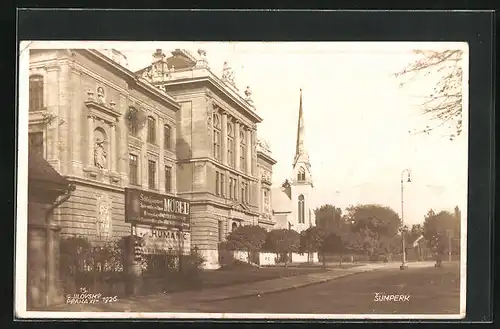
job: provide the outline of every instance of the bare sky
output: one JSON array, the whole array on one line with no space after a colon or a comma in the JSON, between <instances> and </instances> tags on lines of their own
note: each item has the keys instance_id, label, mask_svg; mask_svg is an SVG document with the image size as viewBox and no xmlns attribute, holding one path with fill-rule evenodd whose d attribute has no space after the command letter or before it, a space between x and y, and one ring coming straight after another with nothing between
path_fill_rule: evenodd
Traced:
<instances>
[{"instance_id":1,"label":"bare sky","mask_svg":"<svg viewBox=\"0 0 500 329\"><path fill-rule=\"evenodd\" d=\"M279 184L290 175L294 153L299 99L299 88L303 89L306 142L310 155L315 186L315 206L330 203L342 208L360 203L375 203L389 206L401 213L400 172L407 167L413 171L413 181L405 186L405 224L421 223L429 208L452 210L455 204L466 210L467 166L467 115L464 119L464 133L453 142L438 132L431 135L410 135L408 131L426 124L428 119L422 116L418 96L425 95L434 84L432 76L407 88L400 88L398 80L392 76L415 58L411 49L434 48L461 48L468 57L466 44L372 43L248 43L175 42L107 43L80 43L80 47L105 48L114 47L128 56L129 68L134 71L149 65L155 49L162 48L167 54L177 48L189 49L196 57L200 47L206 50L210 69L220 77L225 59L233 66L237 85L242 93L247 85L251 86L257 111L264 120L258 127L259 138L268 140L277 163L274 168L274 184ZM469 70L466 61L464 71Z\"/></svg>"}]
</instances>

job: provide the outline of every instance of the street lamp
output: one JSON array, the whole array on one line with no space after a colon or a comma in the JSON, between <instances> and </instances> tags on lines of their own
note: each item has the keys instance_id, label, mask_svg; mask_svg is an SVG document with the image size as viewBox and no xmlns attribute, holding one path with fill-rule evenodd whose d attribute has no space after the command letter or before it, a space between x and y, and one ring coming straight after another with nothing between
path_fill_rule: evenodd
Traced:
<instances>
[{"instance_id":1,"label":"street lamp","mask_svg":"<svg viewBox=\"0 0 500 329\"><path fill-rule=\"evenodd\" d=\"M404 169L401 173L401 221L402 229L404 226L404 187L405 179L404 181L405 173L407 177L406 182L411 182L411 170L409 169ZM400 267L401 271L407 268L406 259L405 236L404 238L405 233L403 229L401 230L402 248L402 263Z\"/></svg>"}]
</instances>

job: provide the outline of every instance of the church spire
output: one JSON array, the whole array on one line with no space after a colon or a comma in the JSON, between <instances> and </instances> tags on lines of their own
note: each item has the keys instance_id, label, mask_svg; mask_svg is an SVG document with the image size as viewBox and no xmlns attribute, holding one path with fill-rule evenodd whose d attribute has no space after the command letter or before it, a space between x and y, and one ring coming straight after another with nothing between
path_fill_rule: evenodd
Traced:
<instances>
[{"instance_id":1,"label":"church spire","mask_svg":"<svg viewBox=\"0 0 500 329\"><path fill-rule=\"evenodd\" d=\"M299 107L298 124L297 131L296 148L296 152L294 161L293 165L295 166L297 162L301 162L309 165L309 159L304 143L304 120L303 116L302 95L302 89L300 89L300 100Z\"/></svg>"}]
</instances>

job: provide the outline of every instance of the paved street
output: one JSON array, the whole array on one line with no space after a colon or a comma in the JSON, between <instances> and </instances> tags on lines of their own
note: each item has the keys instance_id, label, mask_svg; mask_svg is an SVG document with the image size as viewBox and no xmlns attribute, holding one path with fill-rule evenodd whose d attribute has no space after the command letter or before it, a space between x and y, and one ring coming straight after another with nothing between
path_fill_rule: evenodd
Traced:
<instances>
[{"instance_id":1,"label":"paved street","mask_svg":"<svg viewBox=\"0 0 500 329\"><path fill-rule=\"evenodd\" d=\"M357 274L322 283L291 290L258 296L245 298L197 304L190 307L193 311L204 312L246 313L250 310L254 313L301 313L324 314L368 314L372 313L385 314L412 314L423 313L434 314L438 313L450 314L459 312L459 269L457 264L443 268L425 267L414 267L402 272L394 267L387 269ZM391 301L375 302L375 293L406 295L410 296L408 301Z\"/></svg>"},{"instance_id":2,"label":"paved street","mask_svg":"<svg viewBox=\"0 0 500 329\"><path fill-rule=\"evenodd\" d=\"M399 262L384 264L372 264L344 270L333 270L325 272L218 288L134 298L124 300L110 304L88 305L73 305L72 310L76 311L141 312L191 312L214 313L295 313L330 314L346 314L393 313L406 314L427 313L434 314L438 313L450 314L459 312L459 270L458 263L447 264L442 268L434 268L432 262L411 263L408 269L404 271L399 270ZM407 300L397 301L375 301L377 292L381 295L404 295Z\"/></svg>"}]
</instances>

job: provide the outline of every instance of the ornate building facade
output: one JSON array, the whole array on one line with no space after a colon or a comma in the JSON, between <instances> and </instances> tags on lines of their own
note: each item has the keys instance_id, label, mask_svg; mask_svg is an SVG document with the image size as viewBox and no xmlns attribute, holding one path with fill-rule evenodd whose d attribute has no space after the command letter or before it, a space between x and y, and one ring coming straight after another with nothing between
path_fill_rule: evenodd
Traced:
<instances>
[{"instance_id":1,"label":"ornate building facade","mask_svg":"<svg viewBox=\"0 0 500 329\"><path fill-rule=\"evenodd\" d=\"M92 241L99 242L130 234L131 229L124 219L124 188L129 187L165 194L175 195L176 146L175 142L176 116L181 107L171 96L136 77L133 72L96 50L82 49L48 49L30 51L29 110L29 148L43 155L56 171L77 187L70 200L57 209L55 217L61 228L61 235L85 236Z\"/></svg>"},{"instance_id":2,"label":"ornate building facade","mask_svg":"<svg viewBox=\"0 0 500 329\"><path fill-rule=\"evenodd\" d=\"M124 66L128 60L117 51L100 51L87 49L69 50L30 50L30 80L29 143L32 150L43 155L58 172L76 186L71 199L59 208L55 216L61 228L61 235L85 236L96 242L130 234L132 225L125 220L125 188L181 198L190 201L190 229L187 248L196 248L204 255L207 268L218 268L218 245L230 231L241 225L255 224L273 228L271 197L272 165L276 163L267 147L257 141L257 124L263 120L256 112L249 87L242 94L236 87L233 71L226 62L220 78L209 69L205 51L200 50L197 58L186 51L177 49L168 58L160 49L154 53L151 65L137 72L132 72Z\"/></svg>"},{"instance_id":3,"label":"ornate building facade","mask_svg":"<svg viewBox=\"0 0 500 329\"><path fill-rule=\"evenodd\" d=\"M249 87L241 94L235 83L234 74L226 61L220 78L211 71L208 65L205 51L199 49L197 58L188 52L180 49L174 50L168 58L160 48L153 55L153 60L150 66L136 72L158 88L173 96L180 105L180 109L177 113L178 132L177 139L177 192L179 196L191 200L192 242L204 255L211 267L216 267L218 263L217 245L224 240L227 233L242 225L262 225L269 228L273 226L270 210L270 195L268 206L264 204L264 191L268 191L274 160L269 153L259 150L257 136L257 124L263 120L257 113L251 98L251 91Z\"/></svg>"}]
</instances>

